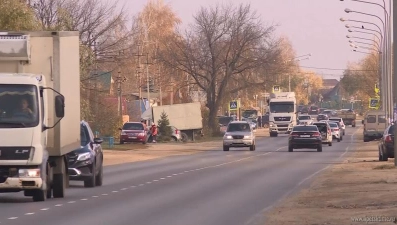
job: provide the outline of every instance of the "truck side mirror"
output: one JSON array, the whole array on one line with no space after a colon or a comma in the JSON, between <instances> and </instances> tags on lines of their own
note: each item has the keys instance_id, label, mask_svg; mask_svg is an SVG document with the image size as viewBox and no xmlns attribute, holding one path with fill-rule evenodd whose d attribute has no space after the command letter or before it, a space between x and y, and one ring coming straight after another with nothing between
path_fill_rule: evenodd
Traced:
<instances>
[{"instance_id":1,"label":"truck side mirror","mask_svg":"<svg viewBox=\"0 0 397 225\"><path fill-rule=\"evenodd\" d=\"M59 118L63 118L65 113L65 107L64 96L60 95L57 95L55 98L55 112L57 117Z\"/></svg>"}]
</instances>

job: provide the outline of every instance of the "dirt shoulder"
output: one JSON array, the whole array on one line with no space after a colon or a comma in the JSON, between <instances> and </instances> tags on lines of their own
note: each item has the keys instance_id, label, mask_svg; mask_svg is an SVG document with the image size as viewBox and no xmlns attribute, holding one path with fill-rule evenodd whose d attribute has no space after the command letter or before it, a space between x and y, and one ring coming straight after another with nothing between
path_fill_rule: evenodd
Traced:
<instances>
[{"instance_id":1,"label":"dirt shoulder","mask_svg":"<svg viewBox=\"0 0 397 225\"><path fill-rule=\"evenodd\" d=\"M145 145L139 144L126 144L121 146L117 146L113 149L106 149L106 146L103 146L104 150L104 166L113 165L134 162L159 158L178 155L185 155L194 154L205 151L220 151L222 146L222 142L221 137L216 140L203 142L191 143L149 143ZM256 137L264 137L269 136L268 129L258 129L256 133Z\"/></svg>"},{"instance_id":2,"label":"dirt shoulder","mask_svg":"<svg viewBox=\"0 0 397 225\"><path fill-rule=\"evenodd\" d=\"M289 225L295 224L300 225L316 225L325 224L329 225L354 224L396 224L388 221L395 221L397 217L397 171L394 167L394 159L391 159L387 162L378 162L377 142L363 143L362 137L357 139L357 145L354 152L342 163L332 166L316 178L311 187L286 200L276 207L266 213L266 224ZM367 219L368 223L364 220Z\"/></svg>"}]
</instances>

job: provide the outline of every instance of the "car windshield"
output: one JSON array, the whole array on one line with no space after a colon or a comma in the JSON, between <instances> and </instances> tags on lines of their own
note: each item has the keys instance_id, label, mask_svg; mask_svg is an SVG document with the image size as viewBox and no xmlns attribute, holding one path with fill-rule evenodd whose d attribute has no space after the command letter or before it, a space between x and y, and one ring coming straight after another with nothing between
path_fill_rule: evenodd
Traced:
<instances>
[{"instance_id":1,"label":"car windshield","mask_svg":"<svg viewBox=\"0 0 397 225\"><path fill-rule=\"evenodd\" d=\"M270 111L273 113L289 113L294 112L294 103L292 102L270 102Z\"/></svg>"},{"instance_id":2,"label":"car windshield","mask_svg":"<svg viewBox=\"0 0 397 225\"><path fill-rule=\"evenodd\" d=\"M312 118L309 116L299 116L299 120L309 120Z\"/></svg>"},{"instance_id":3,"label":"car windshield","mask_svg":"<svg viewBox=\"0 0 397 225\"><path fill-rule=\"evenodd\" d=\"M293 128L293 132L313 132L318 131L318 130L317 126L296 126Z\"/></svg>"},{"instance_id":4,"label":"car windshield","mask_svg":"<svg viewBox=\"0 0 397 225\"><path fill-rule=\"evenodd\" d=\"M228 132L250 132L250 127L248 123L231 123L233 124L229 124L227 131Z\"/></svg>"},{"instance_id":5,"label":"car windshield","mask_svg":"<svg viewBox=\"0 0 397 225\"><path fill-rule=\"evenodd\" d=\"M33 127L37 126L39 122L39 118L38 95L37 87L33 85L20 85L0 84L0 128L14 128L29 127Z\"/></svg>"},{"instance_id":6,"label":"car windshield","mask_svg":"<svg viewBox=\"0 0 397 225\"><path fill-rule=\"evenodd\" d=\"M89 135L83 125L81 125L80 135L81 141L81 146L83 146L87 145L87 144L89 141Z\"/></svg>"},{"instance_id":7,"label":"car windshield","mask_svg":"<svg viewBox=\"0 0 397 225\"><path fill-rule=\"evenodd\" d=\"M139 123L128 123L124 124L124 125L122 129L125 130L144 130L143 124Z\"/></svg>"}]
</instances>

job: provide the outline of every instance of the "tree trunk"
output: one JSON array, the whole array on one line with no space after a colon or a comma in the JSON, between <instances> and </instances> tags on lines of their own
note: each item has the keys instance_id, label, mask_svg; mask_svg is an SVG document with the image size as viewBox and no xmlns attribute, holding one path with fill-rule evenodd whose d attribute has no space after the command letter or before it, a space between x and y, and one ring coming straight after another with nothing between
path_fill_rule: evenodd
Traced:
<instances>
[{"instance_id":1,"label":"tree trunk","mask_svg":"<svg viewBox=\"0 0 397 225\"><path fill-rule=\"evenodd\" d=\"M216 102L209 102L208 106L209 112L208 120L208 124L207 124L210 129L212 133L213 134L218 132L219 130L219 124L216 118L218 110L219 110L219 104Z\"/></svg>"}]
</instances>

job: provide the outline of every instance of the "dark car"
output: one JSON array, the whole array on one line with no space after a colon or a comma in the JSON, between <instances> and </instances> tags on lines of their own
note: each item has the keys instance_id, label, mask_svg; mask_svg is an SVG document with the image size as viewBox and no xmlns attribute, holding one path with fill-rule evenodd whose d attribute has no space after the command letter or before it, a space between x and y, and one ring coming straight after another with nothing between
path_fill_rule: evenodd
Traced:
<instances>
[{"instance_id":1,"label":"dark car","mask_svg":"<svg viewBox=\"0 0 397 225\"><path fill-rule=\"evenodd\" d=\"M311 106L308 113L310 115L315 115L319 114L319 107L315 106Z\"/></svg>"},{"instance_id":2,"label":"dark car","mask_svg":"<svg viewBox=\"0 0 397 225\"><path fill-rule=\"evenodd\" d=\"M394 158L394 133L395 125L391 125L389 126L388 126L383 134L382 138L380 140L378 145L379 155L379 161L388 161L388 158Z\"/></svg>"},{"instance_id":3,"label":"dark car","mask_svg":"<svg viewBox=\"0 0 397 225\"><path fill-rule=\"evenodd\" d=\"M126 142L139 142L143 144L146 144L148 140L148 133L143 124L139 122L126 122L120 130L121 130L120 139L120 144L124 144Z\"/></svg>"},{"instance_id":4,"label":"dark car","mask_svg":"<svg viewBox=\"0 0 397 225\"><path fill-rule=\"evenodd\" d=\"M293 153L293 149L300 149L304 148L317 149L318 152L322 152L322 137L320 132L319 131L317 126L313 125L298 125L293 128L291 133L289 136L288 151Z\"/></svg>"},{"instance_id":5,"label":"dark car","mask_svg":"<svg viewBox=\"0 0 397 225\"><path fill-rule=\"evenodd\" d=\"M326 114L319 114L317 117L317 121L326 120L330 119L329 118Z\"/></svg>"},{"instance_id":6,"label":"dark car","mask_svg":"<svg viewBox=\"0 0 397 225\"><path fill-rule=\"evenodd\" d=\"M81 148L75 150L67 154L69 178L71 180L84 181L84 187L90 187L101 186L103 182L103 152L101 144L104 141L100 138L95 138L91 129L88 123L82 120L81 125L81 129L80 133L81 137Z\"/></svg>"}]
</instances>

